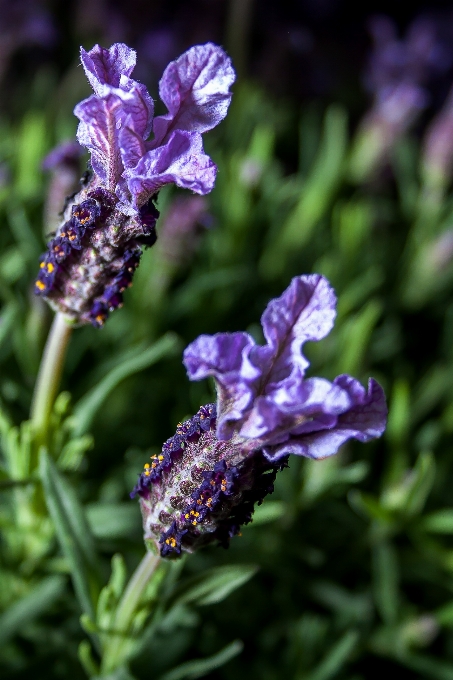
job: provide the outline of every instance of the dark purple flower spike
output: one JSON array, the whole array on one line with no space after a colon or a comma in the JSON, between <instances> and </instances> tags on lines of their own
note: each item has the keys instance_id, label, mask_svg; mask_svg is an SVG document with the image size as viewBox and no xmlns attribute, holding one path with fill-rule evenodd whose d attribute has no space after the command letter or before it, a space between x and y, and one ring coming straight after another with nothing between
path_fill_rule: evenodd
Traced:
<instances>
[{"instance_id":1,"label":"dark purple flower spike","mask_svg":"<svg viewBox=\"0 0 453 680\"><path fill-rule=\"evenodd\" d=\"M161 96L168 109L168 114L155 118L153 101L144 85L130 78L136 62L135 51L119 42L106 50L98 45L88 52L81 48L81 62L94 93L75 107L74 112L80 121L77 134L80 144L90 150L92 171L83 179L82 190L68 201L63 220L43 257L35 291L75 323L91 323L101 327L111 311L122 304L123 291L132 283L133 273L139 262L143 246L152 246L156 239L155 225L159 214L154 204L160 187L171 183L203 195L213 189L217 169L212 160L204 153L201 134L211 129L225 117L231 98L229 88L236 78L230 60L221 48L210 43L191 48L166 69L160 83ZM82 220L77 217L79 212L87 215Z\"/></svg>"},{"instance_id":2,"label":"dark purple flower spike","mask_svg":"<svg viewBox=\"0 0 453 680\"><path fill-rule=\"evenodd\" d=\"M225 546L242 525L251 521L254 505L272 491L276 472L286 466L289 453L319 459L335 454L343 443L352 438L365 442L381 436L385 429L387 412L383 389L371 378L367 390L355 379L347 375L338 376L332 383L322 378L304 378L309 363L302 352L304 342L321 340L330 332L335 318L336 295L325 278L315 275L295 277L283 294L269 303L261 319L267 345L260 346L246 333L220 333L214 336L202 335L187 347L184 353L184 361L190 379L197 380L210 376L215 378L219 403L205 406L191 419L179 425L175 436L165 443L161 453L146 464L132 495L140 497L146 539L152 548L160 550L162 556L176 556L216 540Z\"/></svg>"}]
</instances>

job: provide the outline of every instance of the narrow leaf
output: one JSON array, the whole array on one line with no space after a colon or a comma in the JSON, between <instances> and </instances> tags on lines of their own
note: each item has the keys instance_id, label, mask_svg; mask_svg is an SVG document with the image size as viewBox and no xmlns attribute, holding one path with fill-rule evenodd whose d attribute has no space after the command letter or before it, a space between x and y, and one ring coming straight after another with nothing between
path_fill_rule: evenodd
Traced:
<instances>
[{"instance_id":1,"label":"narrow leaf","mask_svg":"<svg viewBox=\"0 0 453 680\"><path fill-rule=\"evenodd\" d=\"M204 676L223 665L239 654L243 648L243 642L236 640L228 645L222 650L216 654L208 658L189 661L175 668L160 678L160 680L193 680Z\"/></svg>"},{"instance_id":2,"label":"narrow leaf","mask_svg":"<svg viewBox=\"0 0 453 680\"><path fill-rule=\"evenodd\" d=\"M49 610L62 593L64 589L65 581L65 577L54 575L46 578L38 584L34 586L30 593L21 598L4 611L0 617L0 644L4 644L27 624L34 619Z\"/></svg>"},{"instance_id":3,"label":"narrow leaf","mask_svg":"<svg viewBox=\"0 0 453 680\"><path fill-rule=\"evenodd\" d=\"M142 348L137 351L137 355L124 361L115 367L75 405L74 410L75 427L74 432L75 437L85 434L89 428L97 412L114 388L124 379L152 365L164 357L176 353L179 346L179 340L175 333L167 333L151 346L144 350Z\"/></svg>"},{"instance_id":4,"label":"narrow leaf","mask_svg":"<svg viewBox=\"0 0 453 680\"><path fill-rule=\"evenodd\" d=\"M449 508L444 508L444 509L434 512L424 517L420 522L421 528L428 532L444 534L453 534L453 509Z\"/></svg>"},{"instance_id":5,"label":"narrow leaf","mask_svg":"<svg viewBox=\"0 0 453 680\"><path fill-rule=\"evenodd\" d=\"M346 662L357 643L359 635L356 631L348 631L333 647L316 669L308 676L307 680L329 680L337 675Z\"/></svg>"},{"instance_id":6,"label":"narrow leaf","mask_svg":"<svg viewBox=\"0 0 453 680\"><path fill-rule=\"evenodd\" d=\"M253 521L251 525L253 527L262 524L268 523L279 519L288 513L288 505L282 501L268 501L262 505L257 507L253 515Z\"/></svg>"},{"instance_id":7,"label":"narrow leaf","mask_svg":"<svg viewBox=\"0 0 453 680\"><path fill-rule=\"evenodd\" d=\"M228 566L216 567L200 575L198 575L182 583L175 595L174 602L174 606L185 604L190 602L199 605L206 605L220 602L224 599L232 592L247 582L256 573L258 568L253 565L230 565Z\"/></svg>"},{"instance_id":8,"label":"narrow leaf","mask_svg":"<svg viewBox=\"0 0 453 680\"><path fill-rule=\"evenodd\" d=\"M127 503L96 503L87 505L86 510L86 514L93 536L101 539L124 538L139 536L141 531L141 521L140 514L135 504Z\"/></svg>"},{"instance_id":9,"label":"narrow leaf","mask_svg":"<svg viewBox=\"0 0 453 680\"><path fill-rule=\"evenodd\" d=\"M72 489L64 478L60 474L45 450L42 450L40 460L40 472L49 512L52 518L61 548L70 566L73 585L83 611L94 619L95 606L100 589L99 569L93 539L81 505Z\"/></svg>"},{"instance_id":10,"label":"narrow leaf","mask_svg":"<svg viewBox=\"0 0 453 680\"><path fill-rule=\"evenodd\" d=\"M399 596L398 587L398 568L397 555L393 545L385 541L381 541L374 546L373 553L374 593L376 606L385 624L391 625L396 622L398 615Z\"/></svg>"}]
</instances>

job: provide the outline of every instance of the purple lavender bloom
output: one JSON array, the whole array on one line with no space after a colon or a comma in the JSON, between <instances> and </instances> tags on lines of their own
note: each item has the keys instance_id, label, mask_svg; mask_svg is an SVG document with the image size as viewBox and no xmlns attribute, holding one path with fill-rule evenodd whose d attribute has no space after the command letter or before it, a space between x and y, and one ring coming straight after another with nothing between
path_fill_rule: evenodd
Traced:
<instances>
[{"instance_id":1,"label":"purple lavender bloom","mask_svg":"<svg viewBox=\"0 0 453 680\"><path fill-rule=\"evenodd\" d=\"M423 142L422 167L424 171L425 177L429 184L435 187L444 188L451 177L453 166L453 88L452 88L441 110L430 123L426 132Z\"/></svg>"},{"instance_id":2,"label":"purple lavender bloom","mask_svg":"<svg viewBox=\"0 0 453 680\"><path fill-rule=\"evenodd\" d=\"M41 270L35 286L36 293L45 297L53 306L75 322L101 326L110 312L122 303L122 293L132 282L132 275L139 261L143 245L152 246L156 239L155 226L159 214L154 204L159 189L169 182L203 195L211 191L214 185L217 168L203 150L202 134L216 126L226 115L231 98L229 88L236 78L230 60L221 48L211 43L193 47L167 66L160 82L159 93L169 112L155 118L153 101L144 85L130 78L136 62L136 52L121 42L105 49L97 45L88 52L81 48L82 66L95 93L75 107L74 112L80 121L77 134L80 144L90 150L92 170L84 179L81 191L69 200L64 213L64 222L57 230L41 263ZM90 202L93 219L74 221L73 208L78 205L87 210L87 201L96 202L96 210Z\"/></svg>"},{"instance_id":3,"label":"purple lavender bloom","mask_svg":"<svg viewBox=\"0 0 453 680\"><path fill-rule=\"evenodd\" d=\"M230 87L234 81L235 75L230 60L221 48L211 43L193 47L167 66L159 85L160 97L169 110L167 114L153 118L153 101L145 87L129 77L135 66L135 52L123 44L119 43L106 50L96 45L89 53L81 49L82 63L95 94L77 105L74 112L80 120L78 135L79 142L91 151L93 168L106 189L116 193L121 202L119 207L126 215L134 215L164 185L170 182L204 195L213 189L217 166L204 154L201 134L215 127L226 115L231 98ZM152 129L155 138L146 141Z\"/></svg>"},{"instance_id":4,"label":"purple lavender bloom","mask_svg":"<svg viewBox=\"0 0 453 680\"><path fill-rule=\"evenodd\" d=\"M369 25L374 44L365 76L365 86L373 97L372 107L365 117L360 127L355 162L357 168L352 174L365 175L379 167L387 158L394 144L413 124L430 102L430 95L427 86L429 82L448 70L452 62L452 51L450 46L441 39L439 23L426 17L419 17L410 25L404 39L399 39L396 26L390 18L385 16L372 17Z\"/></svg>"},{"instance_id":5,"label":"purple lavender bloom","mask_svg":"<svg viewBox=\"0 0 453 680\"><path fill-rule=\"evenodd\" d=\"M63 168L68 167L72 169L74 166L78 168L79 164L79 160L83 152L82 147L76 141L68 140L59 144L50 151L45 157L42 162L42 169L48 171L59 171Z\"/></svg>"},{"instance_id":6,"label":"purple lavender bloom","mask_svg":"<svg viewBox=\"0 0 453 680\"><path fill-rule=\"evenodd\" d=\"M146 465L132 494L140 496L146 539L152 547L160 544L165 527L170 524L178 550L170 551L166 542L165 555L189 551L217 539L225 545L244 523L251 521L254 505L273 491L273 481L278 470L285 466L289 455L294 454L319 459L332 455L350 438L365 442L381 436L385 429L387 410L383 390L375 380L370 378L367 391L355 378L341 374L332 382L322 378L304 378L309 363L302 351L304 342L321 340L331 331L335 317L336 295L326 279L318 274L294 278L283 294L269 303L261 318L266 344L260 347L246 332L220 333L212 336L202 335L187 347L184 353L184 362L190 379L197 380L212 376L216 381L218 402L201 408L194 418L178 426L176 435L163 446L162 453Z\"/></svg>"}]
</instances>

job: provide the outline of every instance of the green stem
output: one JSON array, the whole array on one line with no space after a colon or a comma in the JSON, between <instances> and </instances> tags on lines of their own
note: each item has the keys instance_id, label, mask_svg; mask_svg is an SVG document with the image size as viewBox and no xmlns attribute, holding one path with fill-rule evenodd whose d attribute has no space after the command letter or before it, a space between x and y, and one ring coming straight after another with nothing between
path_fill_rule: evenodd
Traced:
<instances>
[{"instance_id":1,"label":"green stem","mask_svg":"<svg viewBox=\"0 0 453 680\"><path fill-rule=\"evenodd\" d=\"M59 386L67 348L72 328L61 313L56 313L45 347L35 387L32 403L30 416L33 428L39 440L44 441L52 409Z\"/></svg>"},{"instance_id":2,"label":"green stem","mask_svg":"<svg viewBox=\"0 0 453 680\"><path fill-rule=\"evenodd\" d=\"M115 619L116 627L121 630L125 630L129 627L133 615L153 574L159 565L161 558L149 551L147 551L132 576L120 601L117 610Z\"/></svg>"},{"instance_id":3,"label":"green stem","mask_svg":"<svg viewBox=\"0 0 453 680\"><path fill-rule=\"evenodd\" d=\"M125 638L131 625L134 616L143 598L144 593L153 575L160 564L161 558L149 551L147 551L130 579L117 608L115 618L113 624L113 630L121 632L121 639L116 635L112 636L105 648L102 663L102 673L108 673L114 670L125 661L123 648L125 643Z\"/></svg>"},{"instance_id":4,"label":"green stem","mask_svg":"<svg viewBox=\"0 0 453 680\"><path fill-rule=\"evenodd\" d=\"M247 51L249 35L252 21L254 0L230 0L229 4L226 35L226 42L228 51L233 61L236 70L239 76L245 76L247 64Z\"/></svg>"}]
</instances>

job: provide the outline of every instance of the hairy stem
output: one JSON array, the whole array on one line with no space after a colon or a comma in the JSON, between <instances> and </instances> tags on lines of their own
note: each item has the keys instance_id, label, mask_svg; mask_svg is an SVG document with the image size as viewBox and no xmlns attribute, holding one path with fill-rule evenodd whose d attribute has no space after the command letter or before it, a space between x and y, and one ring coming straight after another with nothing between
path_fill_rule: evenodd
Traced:
<instances>
[{"instance_id":1,"label":"hairy stem","mask_svg":"<svg viewBox=\"0 0 453 680\"><path fill-rule=\"evenodd\" d=\"M56 313L45 347L37 379L33 396L30 416L33 428L39 441L44 441L53 405L59 386L67 348L72 329L62 314Z\"/></svg>"}]
</instances>

